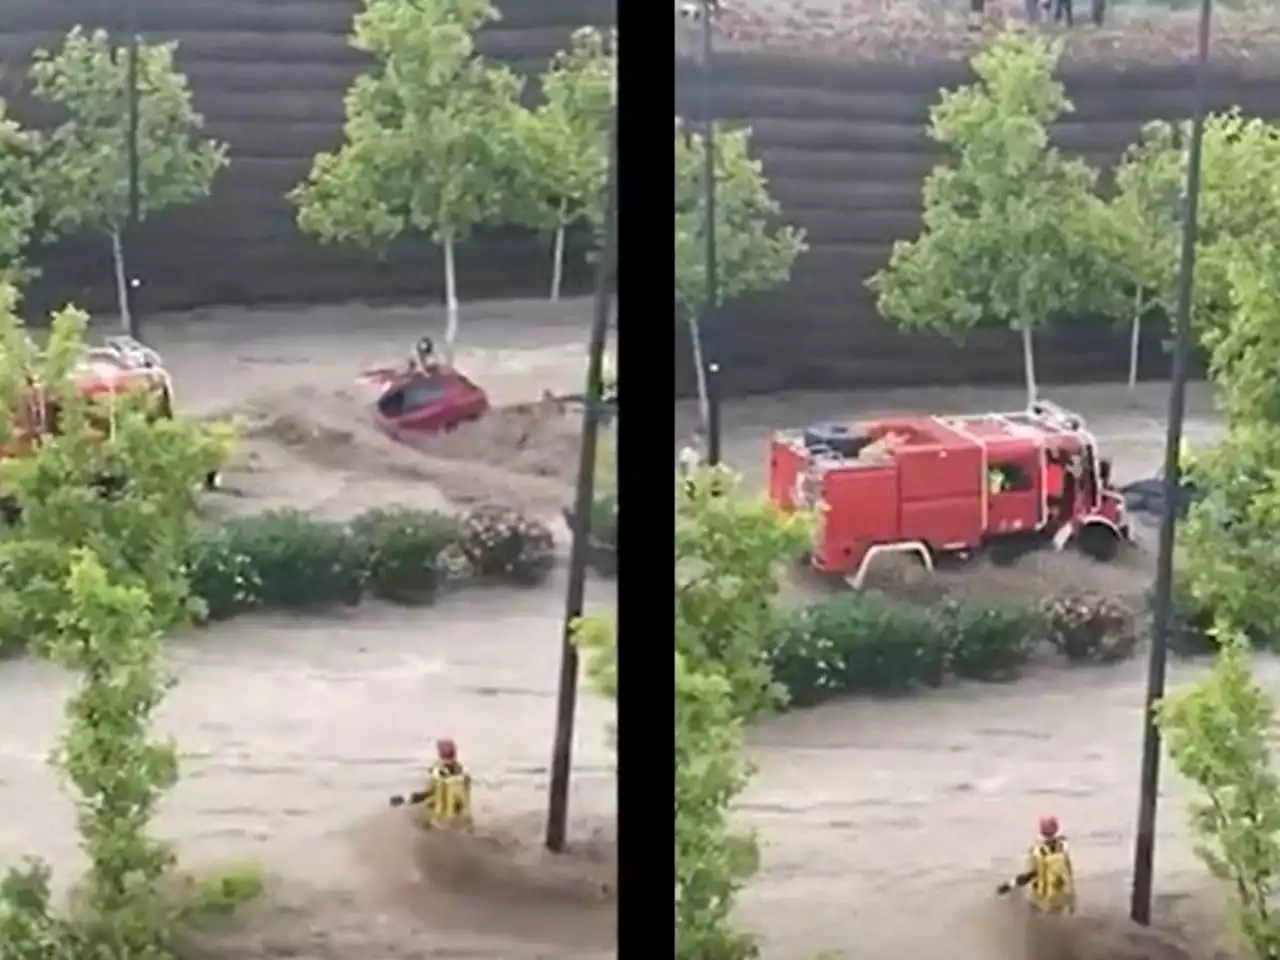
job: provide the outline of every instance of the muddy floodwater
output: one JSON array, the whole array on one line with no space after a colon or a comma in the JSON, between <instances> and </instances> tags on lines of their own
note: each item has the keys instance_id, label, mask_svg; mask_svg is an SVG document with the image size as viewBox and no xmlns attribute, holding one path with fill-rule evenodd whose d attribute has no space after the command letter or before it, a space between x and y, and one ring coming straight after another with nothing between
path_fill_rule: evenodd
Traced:
<instances>
[{"instance_id":1,"label":"muddy floodwater","mask_svg":"<svg viewBox=\"0 0 1280 960\"><path fill-rule=\"evenodd\" d=\"M588 694L581 700L576 744L571 853L556 860L538 852L553 721L563 597L563 572L544 589L465 589L424 610L373 605L320 617L253 616L174 638L169 657L179 682L163 712L163 724L183 750L185 778L165 804L160 825L193 864L252 859L277 881L268 902L211 944L217 957L521 958L613 955L614 781L605 731L613 710ZM1135 805L1143 669L1139 661L1108 668L1041 667L1010 685L957 685L922 698L846 701L771 719L751 731L759 775L741 803L741 820L760 831L763 869L741 898L741 922L764 936L765 958L812 960L823 951L858 960L919 956L971 960L1010 956L1007 917L990 890L1014 868L1040 813L1056 813L1075 845L1083 906L1107 924L1122 911ZM587 313L585 303L468 305L458 362L518 417L425 448L399 448L376 431L355 382L363 365L398 361L439 316L420 309L319 308L305 311L224 311L152 321L154 343L171 361L179 395L189 410L240 415L251 428L213 515L242 514L287 504L335 518L389 502L448 508L479 498L513 502L553 523L567 492L563 463L572 417L534 423L521 405L547 389L571 392L581 381ZM69 806L43 760L54 742L69 681L46 666L18 660L0 665L0 810L0 860L39 852L71 883L79 866ZM768 397L731 404L725 411L727 458L758 482L771 429L880 411L972 412L1020 407L1018 390L947 389ZM475 776L479 838L471 847L426 843L386 806L387 795L415 787L437 736L454 736ZM1045 396L1085 413L1122 480L1152 472L1159 463L1163 386L1146 384L1134 398L1116 387L1045 389ZM1158 859L1161 909L1179 916L1213 910L1203 873L1188 851L1178 790L1167 778ZM1008 593L1069 583L1085 569L1032 559L1000 587ZM1124 567L1090 569L1091 586L1141 591L1150 580L1142 555ZM1200 390L1187 430L1194 444L1215 431ZM592 583L592 608L609 609L613 587ZM677 405L677 428L688 429L691 408ZM1280 676L1270 661L1260 666L1269 683Z\"/></svg>"}]
</instances>

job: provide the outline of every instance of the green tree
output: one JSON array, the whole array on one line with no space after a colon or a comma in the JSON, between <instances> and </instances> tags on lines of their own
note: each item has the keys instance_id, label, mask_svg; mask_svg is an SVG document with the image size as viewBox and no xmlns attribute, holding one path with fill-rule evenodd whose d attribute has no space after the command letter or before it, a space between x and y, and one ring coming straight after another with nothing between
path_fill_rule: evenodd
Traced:
<instances>
[{"instance_id":1,"label":"green tree","mask_svg":"<svg viewBox=\"0 0 1280 960\"><path fill-rule=\"evenodd\" d=\"M1275 370L1280 362L1280 283L1272 269L1280 244L1280 225L1262 222L1248 237L1215 236L1209 243L1210 267L1226 286L1226 305L1201 335L1209 352L1210 374L1227 427L1222 443L1197 460L1196 479L1206 495L1192 510L1182 541L1188 584L1196 601L1214 612L1219 649L1214 669L1203 682L1169 697L1159 714L1174 764L1200 791L1191 811L1201 858L1226 885L1241 938L1258 960L1280 958L1280 925L1272 908L1280 888L1280 789L1269 746L1274 713L1274 702L1253 678L1247 636L1270 638L1280 635L1280 603L1274 589L1280 566L1272 546L1280 532L1280 402L1274 389Z\"/></svg>"},{"instance_id":2,"label":"green tree","mask_svg":"<svg viewBox=\"0 0 1280 960\"><path fill-rule=\"evenodd\" d=\"M104 440L98 428L105 414L80 396L75 375L85 358L86 315L70 308L55 316L46 348L40 351L15 317L13 288L0 287L0 445L12 450L16 425L32 400L33 382L59 407L58 434L43 436L27 455L0 460L0 490L21 508L21 521L0 535L0 636L22 638L33 653L75 673L79 685L66 704L67 725L52 760L77 793L77 822L90 870L72 913L61 918L52 911L48 868L36 861L11 872L0 885L0 937L13 960L46 960L50 957L166 957L180 909L162 885L175 862L171 848L149 832L156 804L177 777L174 745L154 735L153 719L171 683L160 658L166 631L189 621L193 607L184 568L185 549L197 521L195 501L201 475L224 456L226 443L220 432L189 420L153 420L139 404L119 400L112 435ZM121 480L109 497L100 492L103 476Z\"/></svg>"},{"instance_id":3,"label":"green tree","mask_svg":"<svg viewBox=\"0 0 1280 960\"><path fill-rule=\"evenodd\" d=\"M1223 881L1233 908L1233 918L1240 936L1255 960L1276 960L1280 955L1280 915L1275 911L1280 895L1280 778L1276 775L1269 737L1275 714L1274 700L1256 681L1252 672L1248 640L1241 634L1219 633L1220 649L1209 677L1190 689L1170 696L1160 706L1159 717L1170 757L1181 775L1197 787L1199 795L1190 808L1198 855L1216 877Z\"/></svg>"},{"instance_id":4,"label":"green tree","mask_svg":"<svg viewBox=\"0 0 1280 960\"><path fill-rule=\"evenodd\" d=\"M931 172L924 183L923 230L916 240L895 242L889 264L868 281L883 316L905 329L934 330L960 339L985 320L1016 328L1022 340L1025 379L1029 401L1037 397L1033 329L1058 314L1111 307L1111 292L1117 288L1109 254L1111 225L1104 203L1093 194L1096 173L1082 161L1065 159L1049 142L1050 125L1074 108L1055 76L1062 45L1040 37L1005 32L971 61L979 82L945 92L931 111L930 136L948 149L950 157Z\"/></svg>"},{"instance_id":5,"label":"green tree","mask_svg":"<svg viewBox=\"0 0 1280 960\"><path fill-rule=\"evenodd\" d=\"M290 193L302 230L327 242L350 242L380 252L408 230L427 234L444 252L447 354L452 355L459 324L455 249L478 225L504 220L519 197L526 178L518 160L524 156L519 142L522 81L509 69L489 63L475 53L474 32L500 17L489 0L367 0L353 21L352 47L372 57L374 64L347 90L344 141L339 150L318 154L308 177Z\"/></svg>"},{"instance_id":6,"label":"green tree","mask_svg":"<svg viewBox=\"0 0 1280 960\"><path fill-rule=\"evenodd\" d=\"M731 816L733 803L748 783L753 770L745 754L743 724L779 702L779 693L768 674L765 653L775 622L775 603L782 569L807 542L807 518L783 515L762 499L743 493L739 478L722 468L709 468L695 477L693 496L681 498L677 514L675 644L676 754L675 824L676 870L676 954L679 960L740 960L757 955L753 938L736 929L732 922L735 896L759 866L755 837L734 827ZM588 679L602 695L616 697L618 664L614 622L593 617L579 625L577 634Z\"/></svg>"},{"instance_id":7,"label":"green tree","mask_svg":"<svg viewBox=\"0 0 1280 960\"><path fill-rule=\"evenodd\" d=\"M795 259L807 249L802 229L781 224L782 209L770 193L762 163L751 155L750 129L717 125L715 137L716 185L716 260L718 283L718 305L750 293L763 291L788 283ZM706 275L704 187L705 156L702 135L688 131L678 117L675 122L676 187L675 216L676 313L689 324L700 398L705 416L706 388L699 317L705 306Z\"/></svg>"},{"instance_id":8,"label":"green tree","mask_svg":"<svg viewBox=\"0 0 1280 960\"><path fill-rule=\"evenodd\" d=\"M779 695L764 656L764 646L772 630L780 577L787 564L809 547L810 525L806 514L782 514L766 498L749 495L741 489L741 478L722 467L711 467L694 476L693 495L680 497L676 517L676 646L691 670L714 670L728 678L735 714L747 718L777 705Z\"/></svg>"},{"instance_id":9,"label":"green tree","mask_svg":"<svg viewBox=\"0 0 1280 960\"><path fill-rule=\"evenodd\" d=\"M1129 351L1128 385L1131 392L1136 391L1143 318L1150 308L1162 309L1167 317L1173 315L1173 295L1179 255L1179 200L1182 192L1177 179L1183 168L1180 155L1167 149L1162 137L1144 135L1142 140L1128 149L1115 173L1116 191L1110 205L1119 244L1120 261L1133 295Z\"/></svg>"},{"instance_id":10,"label":"green tree","mask_svg":"<svg viewBox=\"0 0 1280 960\"><path fill-rule=\"evenodd\" d=\"M1197 218L1198 242L1193 320L1199 329L1222 321L1230 296L1226 272L1230 259L1220 251L1252 235L1280 213L1273 185L1280 172L1280 129L1265 120L1243 117L1237 109L1206 118L1202 156L1201 193ZM1117 194L1112 204L1116 232L1121 239L1117 250L1122 282L1134 291L1135 309L1131 327L1130 384L1135 384L1143 312L1148 304L1170 318L1176 310L1176 284L1181 230L1180 211L1186 176L1185 167L1190 125L1157 121L1144 126L1140 140L1127 150L1116 172Z\"/></svg>"},{"instance_id":11,"label":"green tree","mask_svg":"<svg viewBox=\"0 0 1280 960\"><path fill-rule=\"evenodd\" d=\"M758 850L754 836L731 825L732 804L748 784L753 769L745 754L743 719L735 712L731 681L721 672L693 669L688 658L675 652L675 689L676 711L675 763L676 957L680 960L741 960L758 955L754 938L734 927L732 915L737 895L758 867Z\"/></svg>"},{"instance_id":12,"label":"green tree","mask_svg":"<svg viewBox=\"0 0 1280 960\"><path fill-rule=\"evenodd\" d=\"M58 51L36 50L30 73L35 97L65 112L67 119L48 136L39 169L45 214L56 233L89 230L106 234L110 240L120 316L124 332L133 334L128 275L121 236L129 217L127 58L123 49L114 47L105 29L86 33L78 26L69 32ZM217 174L228 162L226 144L198 136L204 120L194 109L186 77L175 65L176 43L142 44L138 51L138 179L140 220L162 209L208 197Z\"/></svg>"},{"instance_id":13,"label":"green tree","mask_svg":"<svg viewBox=\"0 0 1280 960\"><path fill-rule=\"evenodd\" d=\"M1246 241L1216 245L1215 254L1232 261L1224 270L1229 290L1229 307L1223 314L1229 319L1206 330L1202 338L1209 354L1209 375L1214 385L1217 404L1227 424L1221 441L1196 459L1196 481L1207 492L1204 500L1193 508L1182 535L1190 589L1207 608L1227 614L1234 625L1261 628L1265 637L1280 634L1280 599L1273 588L1280 574L1280 556L1266 546L1280 533L1280 400L1274 388L1275 371L1280 365L1280 280L1274 276L1273 259L1280 247L1280 228L1269 228L1276 241L1267 241L1260 232Z\"/></svg>"},{"instance_id":14,"label":"green tree","mask_svg":"<svg viewBox=\"0 0 1280 960\"><path fill-rule=\"evenodd\" d=\"M25 254L31 240L39 209L35 162L39 140L7 115L7 105L0 99L0 282L18 283L30 273L25 264Z\"/></svg>"},{"instance_id":15,"label":"green tree","mask_svg":"<svg viewBox=\"0 0 1280 960\"><path fill-rule=\"evenodd\" d=\"M527 158L520 166L528 180L515 207L516 220L522 224L553 235L553 258L550 300L560 300L563 275L566 230L582 222L600 228L608 166L608 138L616 91L616 33L586 26L574 32L569 49L558 52L541 79L543 101L536 109L523 114L520 144Z\"/></svg>"}]
</instances>

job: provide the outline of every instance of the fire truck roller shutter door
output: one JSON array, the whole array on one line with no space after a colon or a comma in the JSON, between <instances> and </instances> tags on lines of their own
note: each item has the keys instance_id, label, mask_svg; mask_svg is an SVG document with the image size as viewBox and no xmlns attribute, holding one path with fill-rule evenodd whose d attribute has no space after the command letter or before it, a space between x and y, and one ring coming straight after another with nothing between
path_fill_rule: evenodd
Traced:
<instances>
[{"instance_id":1,"label":"fire truck roller shutter door","mask_svg":"<svg viewBox=\"0 0 1280 960\"><path fill-rule=\"evenodd\" d=\"M906 452L899 457L901 476L901 531L903 539L920 540L936 551L976 546L982 538L984 500L987 494L983 472L982 448L972 442L942 448L925 448Z\"/></svg>"}]
</instances>

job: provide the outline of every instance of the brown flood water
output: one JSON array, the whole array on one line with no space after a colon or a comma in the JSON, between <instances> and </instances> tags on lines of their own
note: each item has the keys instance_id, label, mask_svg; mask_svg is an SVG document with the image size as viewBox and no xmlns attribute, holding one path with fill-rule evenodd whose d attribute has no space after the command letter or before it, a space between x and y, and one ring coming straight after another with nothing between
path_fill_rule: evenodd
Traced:
<instances>
[{"instance_id":1,"label":"brown flood water","mask_svg":"<svg viewBox=\"0 0 1280 960\"><path fill-rule=\"evenodd\" d=\"M267 903L249 912L247 928L221 932L206 943L218 957L603 957L612 955L614 780L604 733L612 709L588 695L581 703L575 759L573 853L552 863L537 849L553 718L563 581L535 591L466 590L425 611L371 606L328 617L251 617L175 639L170 656L180 681L163 715L186 755L186 777L164 808L161 824L192 863L252 859L279 879ZM1137 662L1104 669L1040 669L1016 685L955 687L921 699L840 703L773 719L751 734L760 775L742 803L742 821L760 830L764 867L742 898L741 922L764 936L766 958L811 960L825 950L856 960L919 956L980 960L1027 956L1025 931L989 892L1014 866L1039 813L1057 813L1077 848L1083 903L1107 949L1088 956L1176 957L1152 948L1117 952L1134 813L1142 670ZM448 505L464 493L512 500L551 517L564 486L532 453L485 449L482 434L423 452L393 447L372 430L352 390L361 366L395 359L439 318L432 310L352 307L218 312L154 322L156 346L171 360L181 397L192 410L245 411L256 428L216 510L238 514L286 504L338 517L378 504ZM56 734L67 680L37 663L0 663L0 697L12 719L0 735L0 861L37 852L49 857L69 883L78 867L69 806L43 762ZM469 304L459 361L505 404L576 388L581 378L585 304ZM877 409L975 410L1019 407L1017 390L948 390L758 397L726 409L727 457L758 479L770 429ZM385 808L386 795L413 786L438 735L455 736L476 776L480 836L460 845L425 841ZM1151 471L1158 461L1162 387L1150 384L1133 399L1114 387L1049 389L1046 395L1084 412L1113 453L1122 479ZM1201 871L1188 851L1176 787L1167 778L1158 863L1163 906L1185 919L1213 909ZM1071 566L1032 559L1003 591L1036 590L1077 575ZM1140 592L1150 574L1141 564L1088 574L1092 584ZM1201 394L1188 430L1193 440L1214 430ZM607 609L613 588L595 583L591 603ZM263 408L288 413L288 432L263 417ZM690 407L677 405L677 427L687 428ZM563 423L539 435L563 443ZM1260 670L1273 683L1280 671L1270 660Z\"/></svg>"}]
</instances>

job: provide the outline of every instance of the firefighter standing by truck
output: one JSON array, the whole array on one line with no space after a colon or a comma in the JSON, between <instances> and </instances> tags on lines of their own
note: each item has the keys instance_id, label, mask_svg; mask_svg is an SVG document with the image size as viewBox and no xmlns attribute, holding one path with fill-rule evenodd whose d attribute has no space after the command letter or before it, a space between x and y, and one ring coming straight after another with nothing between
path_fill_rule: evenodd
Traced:
<instances>
[{"instance_id":1,"label":"firefighter standing by truck","mask_svg":"<svg viewBox=\"0 0 1280 960\"><path fill-rule=\"evenodd\" d=\"M1030 849L1025 870L997 887L997 894L1004 895L1016 888L1027 890L1027 903L1038 913L1053 915L1074 914L1076 906L1073 865L1065 838L1061 834L1057 818L1044 815L1039 822L1039 839Z\"/></svg>"}]
</instances>

